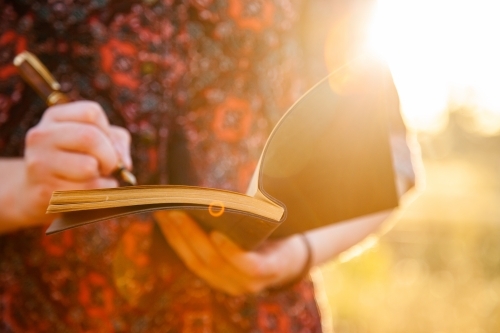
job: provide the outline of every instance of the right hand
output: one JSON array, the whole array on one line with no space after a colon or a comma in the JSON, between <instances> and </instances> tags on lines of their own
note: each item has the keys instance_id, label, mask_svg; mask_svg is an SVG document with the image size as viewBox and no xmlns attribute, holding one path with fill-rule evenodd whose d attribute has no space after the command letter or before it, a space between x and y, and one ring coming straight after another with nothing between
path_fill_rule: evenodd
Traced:
<instances>
[{"instance_id":1,"label":"right hand","mask_svg":"<svg viewBox=\"0 0 500 333\"><path fill-rule=\"evenodd\" d=\"M24 193L23 198L20 198L26 210L31 212L30 219L43 221L54 217L44 215L53 190L69 190L114 187L118 185L116 180L110 177L120 159L127 168L131 169L130 146L130 134L123 128L110 125L106 116L99 104L89 101L79 101L51 107L46 110L40 122L27 132L24 161L25 165L24 179L22 189L19 193Z\"/></svg>"}]
</instances>

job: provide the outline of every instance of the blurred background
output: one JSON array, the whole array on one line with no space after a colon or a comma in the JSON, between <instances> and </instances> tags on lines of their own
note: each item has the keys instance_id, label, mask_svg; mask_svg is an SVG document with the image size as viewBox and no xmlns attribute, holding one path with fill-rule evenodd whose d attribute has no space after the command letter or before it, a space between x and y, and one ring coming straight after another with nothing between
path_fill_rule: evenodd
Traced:
<instances>
[{"instance_id":1,"label":"blurred background","mask_svg":"<svg viewBox=\"0 0 500 333\"><path fill-rule=\"evenodd\" d=\"M419 180L416 192L404 199L400 209L391 219L393 227L381 237L371 237L365 242L314 272L315 279L323 279L324 301L330 305L332 321L326 322L338 333L368 332L373 333L441 333L452 332L485 333L500 332L500 45L500 2L491 0L464 1L460 0L380 0L374 1L337 1L336 16L327 34L325 58L329 68L334 68L357 52L375 52L388 62L399 92L403 116L410 131L409 136L414 148L421 156L422 163L417 163ZM340 55L338 45L347 45Z\"/></svg>"}]
</instances>

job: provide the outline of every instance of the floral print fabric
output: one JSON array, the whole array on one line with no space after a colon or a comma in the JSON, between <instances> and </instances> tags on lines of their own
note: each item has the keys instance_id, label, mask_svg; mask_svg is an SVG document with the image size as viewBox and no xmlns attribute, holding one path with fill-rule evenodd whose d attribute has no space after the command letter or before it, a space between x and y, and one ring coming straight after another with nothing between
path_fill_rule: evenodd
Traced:
<instances>
[{"instance_id":1,"label":"floral print fabric","mask_svg":"<svg viewBox=\"0 0 500 333\"><path fill-rule=\"evenodd\" d=\"M37 123L47 106L17 75L11 59L18 53L26 49L37 55L62 85L62 89L74 100L86 99L97 101L104 109L111 123L127 128L132 133L134 170L140 184L193 184L239 191L245 191L268 134L279 117L308 86L301 77L301 53L296 31L300 18L301 2L290 0L146 0L138 2L123 0L0 0L0 157L22 157L26 131ZM45 226L0 236L0 331L11 332L255 332L320 332L320 322L311 282L305 279L288 290L245 297L232 297L212 289L186 269L170 248L148 214L99 223L50 236L44 236Z\"/></svg>"}]
</instances>

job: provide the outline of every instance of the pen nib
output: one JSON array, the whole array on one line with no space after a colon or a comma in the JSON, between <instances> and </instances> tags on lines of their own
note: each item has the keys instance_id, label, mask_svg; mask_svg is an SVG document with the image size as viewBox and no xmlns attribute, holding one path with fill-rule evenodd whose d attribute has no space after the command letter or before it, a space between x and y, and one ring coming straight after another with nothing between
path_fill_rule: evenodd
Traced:
<instances>
[{"instance_id":1,"label":"pen nib","mask_svg":"<svg viewBox=\"0 0 500 333\"><path fill-rule=\"evenodd\" d=\"M123 167L120 171L121 179L128 185L137 185L137 181L135 176L128 170L124 168Z\"/></svg>"}]
</instances>

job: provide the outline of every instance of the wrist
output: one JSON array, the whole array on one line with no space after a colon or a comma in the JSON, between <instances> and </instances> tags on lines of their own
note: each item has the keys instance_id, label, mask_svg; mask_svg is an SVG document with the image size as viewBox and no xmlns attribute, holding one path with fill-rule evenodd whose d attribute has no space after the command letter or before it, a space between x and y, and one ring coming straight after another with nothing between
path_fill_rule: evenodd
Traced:
<instances>
[{"instance_id":1,"label":"wrist","mask_svg":"<svg viewBox=\"0 0 500 333\"><path fill-rule=\"evenodd\" d=\"M312 247L309 240L305 234L297 234L298 239L302 245L304 255L304 259L302 264L299 270L297 270L294 276L277 285L268 288L269 291L274 292L286 290L292 287L296 284L300 282L307 277L312 266L313 262L313 254Z\"/></svg>"}]
</instances>

